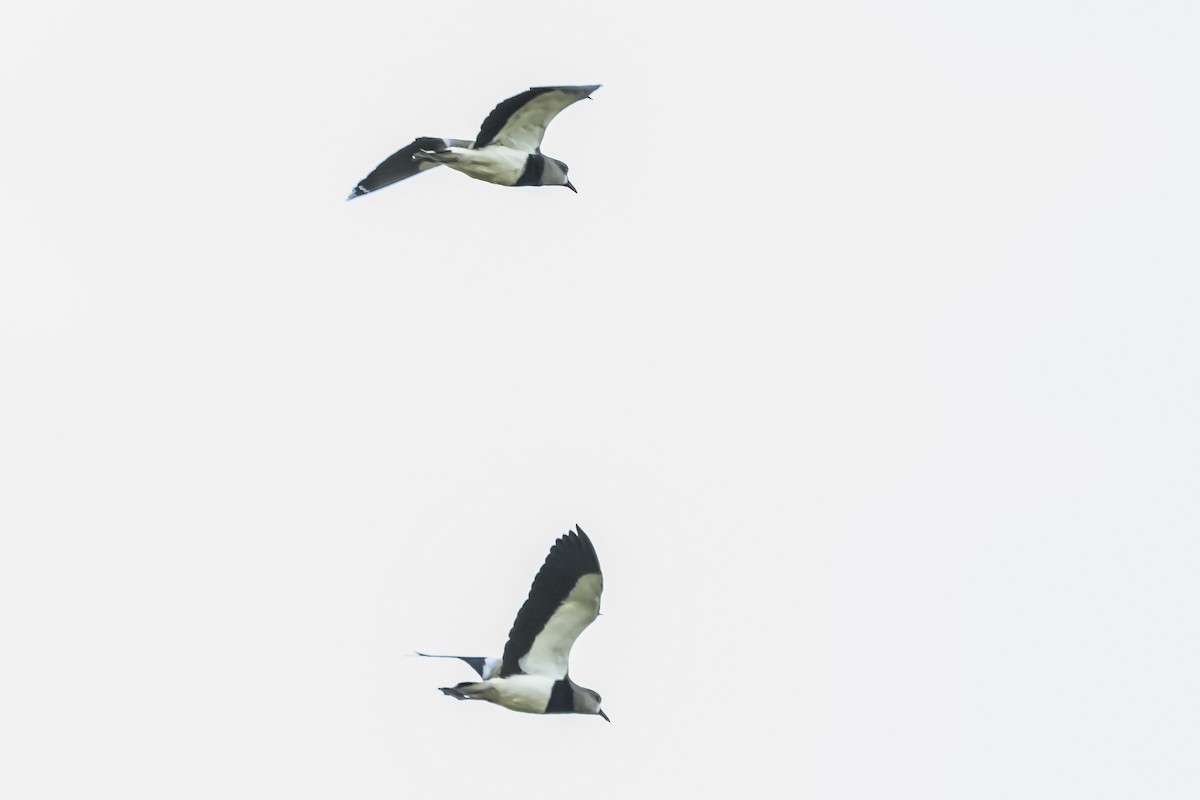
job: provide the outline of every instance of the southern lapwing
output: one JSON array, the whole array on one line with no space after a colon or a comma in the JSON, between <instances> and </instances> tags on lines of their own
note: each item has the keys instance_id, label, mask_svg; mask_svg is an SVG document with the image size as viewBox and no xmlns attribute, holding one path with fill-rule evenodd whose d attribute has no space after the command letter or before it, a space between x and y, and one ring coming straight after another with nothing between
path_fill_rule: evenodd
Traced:
<instances>
[{"instance_id":1,"label":"southern lapwing","mask_svg":"<svg viewBox=\"0 0 1200 800\"><path fill-rule=\"evenodd\" d=\"M601 85L536 87L503 101L486 117L475 141L430 137L419 138L386 159L355 187L347 201L408 178L440 164L444 164L473 178L505 186L564 186L577 192L567 176L568 167L565 163L541 154L540 147L546 128L556 115L570 105L591 95Z\"/></svg>"},{"instance_id":2,"label":"southern lapwing","mask_svg":"<svg viewBox=\"0 0 1200 800\"><path fill-rule=\"evenodd\" d=\"M598 693L574 683L568 675L568 658L575 639L598 616L603 582L597 555L587 535L578 526L556 541L534 580L528 597L518 613L501 659L466 656L440 656L418 653L428 657L459 658L471 666L482 680L440 688L444 694L462 700L485 700L516 711L541 714L564 713L596 714L608 721Z\"/></svg>"}]
</instances>

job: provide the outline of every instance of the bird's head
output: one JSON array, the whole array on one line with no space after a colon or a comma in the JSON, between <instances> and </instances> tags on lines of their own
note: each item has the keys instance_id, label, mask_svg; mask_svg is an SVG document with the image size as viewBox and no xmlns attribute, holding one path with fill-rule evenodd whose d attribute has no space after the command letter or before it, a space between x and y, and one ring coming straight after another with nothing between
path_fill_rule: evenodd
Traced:
<instances>
[{"instance_id":1,"label":"bird's head","mask_svg":"<svg viewBox=\"0 0 1200 800\"><path fill-rule=\"evenodd\" d=\"M601 696L593 690L580 687L581 691L576 694L576 713L582 713L595 714L600 716L606 721L611 722L607 715L601 708Z\"/></svg>"},{"instance_id":2,"label":"bird's head","mask_svg":"<svg viewBox=\"0 0 1200 800\"><path fill-rule=\"evenodd\" d=\"M543 175L543 181L544 185L561 185L577 193L576 189L568 178L568 165L560 160L547 157Z\"/></svg>"}]
</instances>

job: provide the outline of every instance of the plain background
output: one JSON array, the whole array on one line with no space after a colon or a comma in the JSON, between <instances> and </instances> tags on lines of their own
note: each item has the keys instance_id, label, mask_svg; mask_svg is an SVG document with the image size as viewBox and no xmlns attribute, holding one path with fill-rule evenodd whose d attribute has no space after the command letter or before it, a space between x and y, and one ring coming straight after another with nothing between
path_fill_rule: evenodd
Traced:
<instances>
[{"instance_id":1,"label":"plain background","mask_svg":"<svg viewBox=\"0 0 1200 800\"><path fill-rule=\"evenodd\" d=\"M1200 542L1200 482L1198 13L1193 2L633 3L46 3L10 10L0 36L0 648L0 794L7 798L321 798L450 797L1195 798L1200 790ZM578 522L594 539L607 577L603 616L578 640L571 676L602 693L611 719L527 716L444 698L435 689L469 677L465 665L411 658L413 649L495 655L552 540ZM578 190L496 188L441 169L349 204L342 199L380 160L419 134L470 138L495 103L534 84L605 84L553 122L544 149L570 164Z\"/></svg>"}]
</instances>

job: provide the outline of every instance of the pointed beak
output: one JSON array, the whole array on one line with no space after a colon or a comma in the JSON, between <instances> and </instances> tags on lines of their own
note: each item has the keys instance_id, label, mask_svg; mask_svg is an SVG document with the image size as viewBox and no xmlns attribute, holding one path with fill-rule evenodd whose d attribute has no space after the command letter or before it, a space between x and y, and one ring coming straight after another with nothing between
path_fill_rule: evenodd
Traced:
<instances>
[{"instance_id":1,"label":"pointed beak","mask_svg":"<svg viewBox=\"0 0 1200 800\"><path fill-rule=\"evenodd\" d=\"M611 722L611 721L607 715L603 710L598 710L598 714L607 722Z\"/></svg>"},{"instance_id":2,"label":"pointed beak","mask_svg":"<svg viewBox=\"0 0 1200 800\"><path fill-rule=\"evenodd\" d=\"M578 193L577 190L569 180L567 181L563 184L573 192Z\"/></svg>"}]
</instances>

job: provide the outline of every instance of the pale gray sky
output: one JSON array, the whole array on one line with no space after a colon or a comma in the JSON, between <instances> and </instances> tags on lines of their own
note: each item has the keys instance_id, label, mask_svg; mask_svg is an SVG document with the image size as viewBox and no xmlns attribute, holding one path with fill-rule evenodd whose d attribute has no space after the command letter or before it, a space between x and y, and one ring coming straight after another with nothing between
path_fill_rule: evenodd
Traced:
<instances>
[{"instance_id":1,"label":"pale gray sky","mask_svg":"<svg viewBox=\"0 0 1200 800\"><path fill-rule=\"evenodd\" d=\"M1199 13L1191 2L1001 3L496 4L44 2L10 10L0 37L0 529L0 749L0 796L23 798L731 797L910 798L1194 798L1200 788L1200 641L1196 636L1200 455L1197 41ZM465 665L408 658L413 649L495 655L552 540L577 522L592 536L607 576L603 616L578 640L571 676L602 693L611 718L526 716L442 697L435 688L468 678ZM495 188L443 169L349 203L342 198L380 160L419 134L470 138L495 103L534 84L605 84L554 122L544 144L581 191Z\"/></svg>"}]
</instances>

